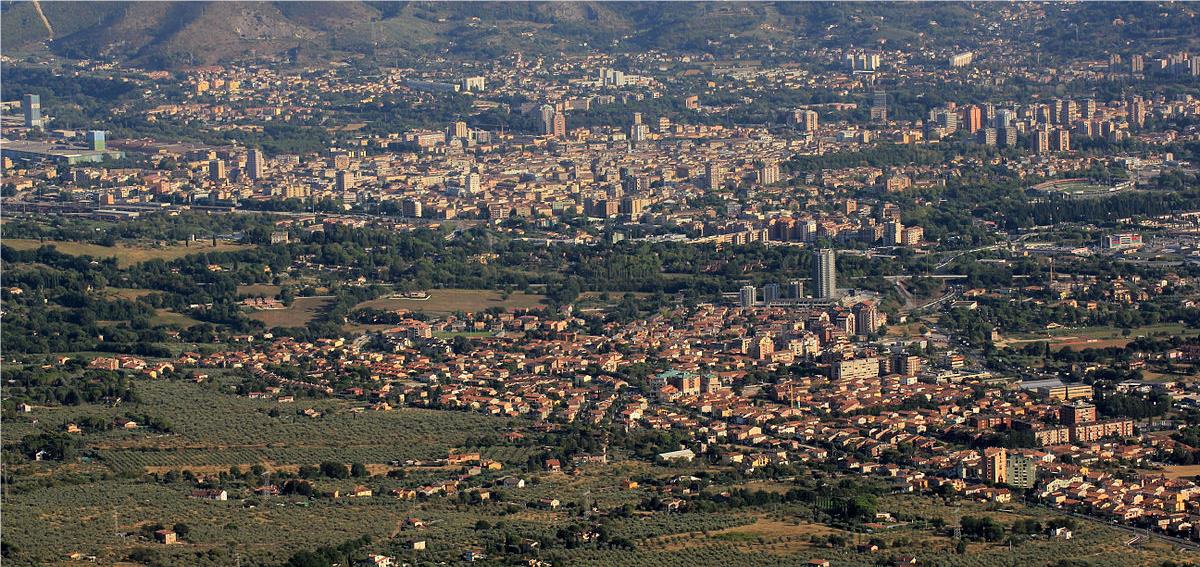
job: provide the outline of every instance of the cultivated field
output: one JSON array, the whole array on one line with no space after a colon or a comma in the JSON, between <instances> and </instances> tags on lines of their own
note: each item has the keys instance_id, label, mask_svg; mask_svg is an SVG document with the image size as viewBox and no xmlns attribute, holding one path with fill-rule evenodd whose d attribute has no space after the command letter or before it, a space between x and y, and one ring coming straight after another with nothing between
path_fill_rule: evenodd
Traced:
<instances>
[{"instance_id":1,"label":"cultivated field","mask_svg":"<svg viewBox=\"0 0 1200 567\"><path fill-rule=\"evenodd\" d=\"M523 488L503 488L493 501L469 505L454 495L402 501L386 494L393 487L414 487L458 476L454 467L405 466L402 476L385 476L388 460L439 458L471 437L522 428L529 422L469 413L410 409L358 413L349 411L357 401L300 399L290 404L232 396L213 387L236 379L216 370L211 384L138 379L139 402L123 408L92 406L41 408L8 423L6 434L20 436L36 430L55 430L67 421L87 415L112 417L129 410L170 417L174 432L166 435L120 430L83 436L94 462L77 464L30 463L39 473L12 487L5 498L5 542L15 549L5 562L16 566L60 564L73 552L97 556L99 564L116 564L135 552L154 555L149 564L171 566L280 565L295 551L372 535L375 550L410 561L455 564L463 551L509 535L552 541L562 527L581 522L575 504L581 497L608 509L642 501L655 493L650 488L626 489L622 481L643 476L658 478L699 472L700 468L669 468L626 459L618 452L609 453L616 462L586 467L581 476L521 471L532 449L512 446L484 447L481 453L504 463L503 470L484 473L484 483L512 473L532 481ZM827 559L837 565L870 566L896 554L916 555L922 563L971 567L1049 564L1061 557L1086 558L1089 565L1160 564L1175 553L1157 543L1133 549L1122 545L1128 534L1096 522L1083 522L1072 541L1035 539L1014 546L971 543L967 555L953 553L954 539L946 532L931 528L926 520L939 517L951 526L964 514L989 515L1007 524L1023 516L1049 518L1052 512L1012 505L1009 512L966 501L949 506L932 497L884 496L878 507L897 516L897 526L867 535L814 523L808 506L802 503L702 512L638 512L606 522L611 536L629 540L635 550L553 546L536 554L556 565L806 565L811 559ZM223 479L230 501L190 499L190 481L163 482L141 474L184 470L215 477L235 465L245 472L254 464L285 471L324 460L366 463L372 478L314 479L317 491L347 490L358 484L373 489L373 497L256 496L245 482ZM164 547L139 534L143 525L179 523L192 527L184 543ZM541 498L560 498L564 507L553 511L527 505ZM874 538L884 541L883 551L857 552L854 545ZM757 480L748 487L787 489L789 482ZM407 544L415 539L426 540L429 548L416 556ZM405 526L405 518L421 518L424 528ZM323 414L315 419L298 413L307 407ZM829 536L841 537L841 544L831 544Z\"/></svg>"}]
</instances>

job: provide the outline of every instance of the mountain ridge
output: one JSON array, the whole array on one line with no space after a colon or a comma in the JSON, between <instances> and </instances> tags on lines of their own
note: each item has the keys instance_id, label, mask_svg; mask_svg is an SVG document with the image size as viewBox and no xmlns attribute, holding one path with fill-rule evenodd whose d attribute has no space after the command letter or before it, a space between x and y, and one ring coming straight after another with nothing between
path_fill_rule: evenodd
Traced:
<instances>
[{"instance_id":1,"label":"mountain ridge","mask_svg":"<svg viewBox=\"0 0 1200 567\"><path fill-rule=\"evenodd\" d=\"M622 53L658 49L727 55L732 46L753 42L801 42L827 46L887 48L971 47L986 38L1052 42L1070 52L1087 54L1088 50L1123 48L1128 41L1162 41L1183 48L1196 45L1194 9L1171 3L1107 3L1103 6L1054 4L962 3L889 3L885 9L865 3L597 2L218 2L48 2L40 5L55 32L52 40L32 1L3 1L2 46L6 53L48 51L61 57L107 59L150 68L171 69L192 65L222 63L255 56L286 57L302 51L312 61L330 61L364 53L396 57L436 55L483 59L519 51L535 54L581 51L586 48ZM1012 37L1004 37L988 25L1011 27ZM1078 41L1080 33L1087 33L1090 41Z\"/></svg>"}]
</instances>

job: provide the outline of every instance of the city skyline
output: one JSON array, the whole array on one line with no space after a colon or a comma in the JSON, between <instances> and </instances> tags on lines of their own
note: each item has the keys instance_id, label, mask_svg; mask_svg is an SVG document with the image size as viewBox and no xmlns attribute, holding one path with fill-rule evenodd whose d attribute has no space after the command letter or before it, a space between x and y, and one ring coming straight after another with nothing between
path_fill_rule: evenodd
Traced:
<instances>
[{"instance_id":1,"label":"city skyline","mask_svg":"<svg viewBox=\"0 0 1200 567\"><path fill-rule=\"evenodd\" d=\"M0 3L0 273L3 561L12 565L109 564L160 566L686 565L815 566L1191 565L1200 546L1200 42L1193 3L469 2L14 2Z\"/></svg>"}]
</instances>

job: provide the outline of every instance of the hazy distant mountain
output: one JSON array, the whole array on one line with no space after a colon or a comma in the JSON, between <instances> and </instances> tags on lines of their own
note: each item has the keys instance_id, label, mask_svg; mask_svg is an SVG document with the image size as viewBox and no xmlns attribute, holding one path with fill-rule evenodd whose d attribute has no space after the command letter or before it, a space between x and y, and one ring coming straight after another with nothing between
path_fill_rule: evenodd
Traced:
<instances>
[{"instance_id":1,"label":"hazy distant mountain","mask_svg":"<svg viewBox=\"0 0 1200 567\"><path fill-rule=\"evenodd\" d=\"M1078 54L1103 48L1127 49L1131 42L1144 42L1154 49L1195 43L1196 12L1188 4L1106 3L1027 5L1019 9L1004 3L843 3L523 2L42 2L47 28L32 2L3 2L2 47L8 54L47 48L55 54L75 58L104 56L151 67L171 68L191 64L215 63L256 55L291 56L314 62L354 53L375 53L381 57L444 52L452 56L487 57L518 50L536 54L589 49L632 51L656 48L704 52L749 42L797 40L814 44L899 47L965 45L996 36L999 23L1012 28L1012 41L1020 36L1048 47Z\"/></svg>"}]
</instances>

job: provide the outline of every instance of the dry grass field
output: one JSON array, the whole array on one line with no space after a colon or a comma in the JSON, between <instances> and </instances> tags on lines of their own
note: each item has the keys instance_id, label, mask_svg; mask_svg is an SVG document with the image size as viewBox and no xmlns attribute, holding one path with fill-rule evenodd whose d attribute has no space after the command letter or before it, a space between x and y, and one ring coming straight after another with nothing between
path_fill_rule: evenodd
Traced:
<instances>
[{"instance_id":1,"label":"dry grass field","mask_svg":"<svg viewBox=\"0 0 1200 567\"><path fill-rule=\"evenodd\" d=\"M236 288L239 295L254 296L261 296L269 298L276 297L283 286L264 284L256 284L252 285L240 285Z\"/></svg>"},{"instance_id":2,"label":"dry grass field","mask_svg":"<svg viewBox=\"0 0 1200 567\"><path fill-rule=\"evenodd\" d=\"M810 546L809 537L814 535L825 536L844 532L824 525L804 522L787 522L759 517L752 523L745 525L705 532L696 532L651 538L647 542L648 547L668 551L672 551L722 542L754 544L756 548L767 553L778 555L791 555L802 549Z\"/></svg>"},{"instance_id":3,"label":"dry grass field","mask_svg":"<svg viewBox=\"0 0 1200 567\"><path fill-rule=\"evenodd\" d=\"M545 296L520 292L513 292L505 299L501 292L489 290L437 289L429 291L430 297L424 300L400 298L381 298L361 303L356 307L368 307L385 310L404 309L412 311L423 311L429 313L452 313L457 311L476 312L495 307L503 307L507 309L526 309L540 307Z\"/></svg>"},{"instance_id":4,"label":"dry grass field","mask_svg":"<svg viewBox=\"0 0 1200 567\"><path fill-rule=\"evenodd\" d=\"M297 297L287 309L255 311L249 314L250 318L263 322L268 328L277 327L297 327L304 326L318 314L322 308L331 301L332 297Z\"/></svg>"},{"instance_id":5,"label":"dry grass field","mask_svg":"<svg viewBox=\"0 0 1200 567\"><path fill-rule=\"evenodd\" d=\"M30 239L4 239L3 244L18 250L36 249L42 246L53 246L60 252L71 255L84 255L99 258L116 257L119 267L126 267L154 259L172 260L196 253L232 251L250 248L250 245L219 243L214 248L209 241L191 243L189 246L175 244L161 247L147 246L132 246L120 245L108 247L87 243L55 241L41 241Z\"/></svg>"},{"instance_id":6,"label":"dry grass field","mask_svg":"<svg viewBox=\"0 0 1200 567\"><path fill-rule=\"evenodd\" d=\"M1162 475L1172 479L1197 476L1200 476L1200 465L1178 465L1165 467L1160 471L1145 471L1151 475Z\"/></svg>"},{"instance_id":7,"label":"dry grass field","mask_svg":"<svg viewBox=\"0 0 1200 567\"><path fill-rule=\"evenodd\" d=\"M152 290L144 289L109 287L104 290L112 296L123 299L132 300L154 293Z\"/></svg>"},{"instance_id":8,"label":"dry grass field","mask_svg":"<svg viewBox=\"0 0 1200 567\"><path fill-rule=\"evenodd\" d=\"M1061 328L1032 333L1019 333L1003 337L995 346L1002 348L1006 346L1020 347L1031 342L1049 342L1053 350L1060 350L1066 348L1077 350L1092 348L1122 347L1139 336L1184 335L1196 332L1176 323L1163 323L1161 324L1132 329L1126 336L1121 328L1109 327Z\"/></svg>"},{"instance_id":9,"label":"dry grass field","mask_svg":"<svg viewBox=\"0 0 1200 567\"><path fill-rule=\"evenodd\" d=\"M153 324L171 325L182 328L189 327L200 323L200 322L186 315L182 314L166 309L157 309L156 314L152 320Z\"/></svg>"}]
</instances>

